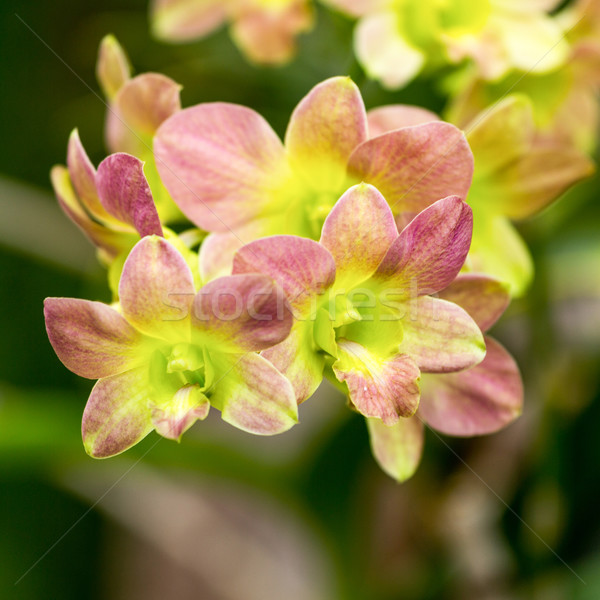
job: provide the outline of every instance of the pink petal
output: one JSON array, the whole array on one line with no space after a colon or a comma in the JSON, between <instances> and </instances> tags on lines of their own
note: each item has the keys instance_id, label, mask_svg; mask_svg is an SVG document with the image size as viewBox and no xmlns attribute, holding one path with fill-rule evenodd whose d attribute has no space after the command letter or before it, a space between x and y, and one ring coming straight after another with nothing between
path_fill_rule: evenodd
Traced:
<instances>
[{"instance_id":1,"label":"pink petal","mask_svg":"<svg viewBox=\"0 0 600 600\"><path fill-rule=\"evenodd\" d=\"M152 431L153 427L150 410L148 406L151 399L151 390L148 378L148 366L143 366L114 376L101 379L94 386L83 414L82 431L84 446L89 455L96 458L105 458L121 453L136 444Z\"/></svg>"},{"instance_id":2,"label":"pink petal","mask_svg":"<svg viewBox=\"0 0 600 600\"><path fill-rule=\"evenodd\" d=\"M319 190L337 190L346 178L346 165L351 154L357 146L367 139L366 113L359 89L349 77L333 77L315 86L298 105L292 114L285 137L285 144L292 166Z\"/></svg>"},{"instance_id":3,"label":"pink petal","mask_svg":"<svg viewBox=\"0 0 600 600\"><path fill-rule=\"evenodd\" d=\"M203 286L194 299L192 322L196 331L209 340L222 351L233 352L259 351L279 343L286 338L292 325L292 316L283 291L270 276L255 273L234 275L218 278Z\"/></svg>"},{"instance_id":4,"label":"pink petal","mask_svg":"<svg viewBox=\"0 0 600 600\"><path fill-rule=\"evenodd\" d=\"M334 283L336 271L334 259L328 251L318 243L306 238L280 235L268 237L248 244L239 250L234 259L233 273L262 273L271 277L281 286L297 318L308 315L316 309L317 299Z\"/></svg>"},{"instance_id":5,"label":"pink petal","mask_svg":"<svg viewBox=\"0 0 600 600\"><path fill-rule=\"evenodd\" d=\"M160 405L151 405L152 422L158 434L168 439L179 440L183 434L198 420L204 420L208 415L210 405L209 401L202 392L198 384L188 384L179 389L169 401Z\"/></svg>"},{"instance_id":6,"label":"pink petal","mask_svg":"<svg viewBox=\"0 0 600 600\"><path fill-rule=\"evenodd\" d=\"M369 137L373 138L388 132L405 127L414 126L440 120L439 116L432 112L417 106L402 105L398 104L379 107L368 111L367 114L368 121Z\"/></svg>"},{"instance_id":7,"label":"pink petal","mask_svg":"<svg viewBox=\"0 0 600 600\"><path fill-rule=\"evenodd\" d=\"M375 276L380 281L385 282L386 289L396 288L399 294L415 296L434 293L446 287L453 281L463 265L470 247L473 220L471 208L454 195L438 201L417 215L402 231L387 253L380 265Z\"/></svg>"},{"instance_id":8,"label":"pink petal","mask_svg":"<svg viewBox=\"0 0 600 600\"><path fill-rule=\"evenodd\" d=\"M295 392L297 404L301 403L308 399L316 390L322 381L325 362L325 355L317 351L312 334L313 321L299 321L294 324L288 336L285 340L269 349L264 350L261 355L274 365L290 382Z\"/></svg>"},{"instance_id":9,"label":"pink petal","mask_svg":"<svg viewBox=\"0 0 600 600\"><path fill-rule=\"evenodd\" d=\"M203 282L207 282L219 277L232 274L233 256L244 245L235 232L226 232L224 233L213 233L208 235L203 241L199 251L199 265L200 275Z\"/></svg>"},{"instance_id":10,"label":"pink petal","mask_svg":"<svg viewBox=\"0 0 600 600\"><path fill-rule=\"evenodd\" d=\"M279 215L270 215L255 219L234 230L221 233L215 232L208 235L203 242L199 251L199 268L202 279L205 283L219 276L223 276L232 274L234 256L241 247L257 239L270 236L292 226L288 215L283 213Z\"/></svg>"},{"instance_id":11,"label":"pink petal","mask_svg":"<svg viewBox=\"0 0 600 600\"><path fill-rule=\"evenodd\" d=\"M498 280L483 274L473 273L465 273L459 275L450 285L439 293L439 297L459 305L472 317L482 331L486 331L491 328L504 312L510 303L510 296L507 285Z\"/></svg>"},{"instance_id":12,"label":"pink petal","mask_svg":"<svg viewBox=\"0 0 600 600\"><path fill-rule=\"evenodd\" d=\"M146 73L137 76L125 83L120 89L114 98L107 113L106 131L107 145L112 152L126 152L136 155L145 156L152 153L152 137L158 128L166 119L180 110L180 94L181 86L166 76L156 73Z\"/></svg>"},{"instance_id":13,"label":"pink petal","mask_svg":"<svg viewBox=\"0 0 600 600\"><path fill-rule=\"evenodd\" d=\"M390 476L398 482L402 482L412 477L420 462L424 443L424 429L422 421L416 416L399 420L395 425L387 426L378 419L366 419L369 432L372 452L381 468Z\"/></svg>"},{"instance_id":14,"label":"pink petal","mask_svg":"<svg viewBox=\"0 0 600 600\"><path fill-rule=\"evenodd\" d=\"M112 260L124 250L134 244L138 234L128 234L124 232L116 232L93 221L82 207L74 193L67 169L61 166L55 166L51 171L51 181L60 207L70 220L74 222L92 243L103 251L105 259Z\"/></svg>"},{"instance_id":15,"label":"pink petal","mask_svg":"<svg viewBox=\"0 0 600 600\"><path fill-rule=\"evenodd\" d=\"M132 368L139 362L138 350L141 342L141 336L117 311L102 303L68 298L47 298L44 302L44 313L49 340L59 358L68 369L83 377L94 379L117 374Z\"/></svg>"},{"instance_id":16,"label":"pink petal","mask_svg":"<svg viewBox=\"0 0 600 600\"><path fill-rule=\"evenodd\" d=\"M398 236L398 232L393 215L386 201L376 188L367 184L360 184L349 189L336 204L326 219L323 226L320 243L330 251L335 260L338 286L355 285L367 279L374 273L390 247Z\"/></svg>"},{"instance_id":17,"label":"pink petal","mask_svg":"<svg viewBox=\"0 0 600 600\"><path fill-rule=\"evenodd\" d=\"M485 355L485 345L482 333L469 315L456 304L428 296L422 296L406 302L406 309L402 317L404 336L399 346L399 351L410 356L416 363L422 372L432 372L439 373L456 371L470 367L482 361Z\"/></svg>"},{"instance_id":18,"label":"pink petal","mask_svg":"<svg viewBox=\"0 0 600 600\"><path fill-rule=\"evenodd\" d=\"M153 0L151 4L151 16L153 33L160 39L171 41L185 41L192 40L202 37L217 28L226 20L226 4L220 0Z\"/></svg>"},{"instance_id":19,"label":"pink petal","mask_svg":"<svg viewBox=\"0 0 600 600\"><path fill-rule=\"evenodd\" d=\"M393 425L402 417L408 417L414 414L419 404L419 385L420 373L417 366L410 356L399 354L385 360L371 353L361 345L344 339L338 341L339 360L334 363L333 370L338 380L347 383L351 402L364 417L378 417L387 425Z\"/></svg>"},{"instance_id":20,"label":"pink petal","mask_svg":"<svg viewBox=\"0 0 600 600\"><path fill-rule=\"evenodd\" d=\"M493 339L486 337L487 353L482 363L468 370L450 374L425 376L423 380L422 400L418 412L430 426L446 434L460 436L482 435L494 432L508 424L521 414L523 399L523 388L517 365L505 349Z\"/></svg>"},{"instance_id":21,"label":"pink petal","mask_svg":"<svg viewBox=\"0 0 600 600\"><path fill-rule=\"evenodd\" d=\"M380 10L386 7L387 0L326 0L325 4L336 8L343 12L356 17L367 15Z\"/></svg>"},{"instance_id":22,"label":"pink petal","mask_svg":"<svg viewBox=\"0 0 600 600\"><path fill-rule=\"evenodd\" d=\"M241 10L235 12L230 33L232 37L248 58L256 63L275 65L283 64L292 58L296 50L296 36L301 33L310 30L313 24L313 14L312 5L306 0L288 0L285 4L255 7L241 3Z\"/></svg>"},{"instance_id":23,"label":"pink petal","mask_svg":"<svg viewBox=\"0 0 600 600\"><path fill-rule=\"evenodd\" d=\"M289 176L284 150L280 140L263 118L255 112L242 106L223 103L206 103L183 110L168 119L158 130L154 143L157 167L163 182L179 207L193 223L209 231L228 231L262 214L277 196L284 181Z\"/></svg>"},{"instance_id":24,"label":"pink petal","mask_svg":"<svg viewBox=\"0 0 600 600\"><path fill-rule=\"evenodd\" d=\"M228 365L224 373L215 383L210 401L222 411L222 418L227 422L244 431L260 435L272 435L286 431L298 421L297 405L292 387L288 380L264 358L257 354L251 353L240 357Z\"/></svg>"},{"instance_id":25,"label":"pink petal","mask_svg":"<svg viewBox=\"0 0 600 600\"><path fill-rule=\"evenodd\" d=\"M143 171L143 163L136 157L123 153L119 153L108 156L99 164L96 180L96 184L101 201L105 209L117 219L134 227L141 237L149 235L163 235L161 224L156 209L148 182Z\"/></svg>"},{"instance_id":26,"label":"pink petal","mask_svg":"<svg viewBox=\"0 0 600 600\"><path fill-rule=\"evenodd\" d=\"M466 198L473 175L473 157L463 133L452 125L442 122L431 122L422 125L395 130L367 141L359 146L350 157L348 171L352 176L375 186L383 194L395 213L406 211L419 212L440 198L453 194Z\"/></svg>"},{"instance_id":27,"label":"pink petal","mask_svg":"<svg viewBox=\"0 0 600 600\"><path fill-rule=\"evenodd\" d=\"M81 143L77 129L72 131L69 139L67 155L67 164L69 172L69 176L75 191L81 203L89 212L92 216L101 221L107 220L112 221L113 219L108 214L100 202L96 188L96 171L85 151Z\"/></svg>"},{"instance_id":28,"label":"pink petal","mask_svg":"<svg viewBox=\"0 0 600 600\"><path fill-rule=\"evenodd\" d=\"M183 256L168 242L161 237L153 236L141 239L131 251L124 265L119 286L119 296L123 314L127 320L139 330L152 336L181 343L190 337L189 318L195 291L192 273Z\"/></svg>"}]
</instances>

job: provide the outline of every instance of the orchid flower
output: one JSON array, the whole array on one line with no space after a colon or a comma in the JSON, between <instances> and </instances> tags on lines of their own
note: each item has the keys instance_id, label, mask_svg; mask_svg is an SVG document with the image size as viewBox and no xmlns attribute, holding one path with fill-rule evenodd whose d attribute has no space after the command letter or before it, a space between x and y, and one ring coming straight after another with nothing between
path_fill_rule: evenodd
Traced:
<instances>
[{"instance_id":1,"label":"orchid flower","mask_svg":"<svg viewBox=\"0 0 600 600\"><path fill-rule=\"evenodd\" d=\"M419 383L422 372L443 373L461 370L479 363L486 353L482 333L469 315L457 305L430 295L448 286L458 273L468 252L472 224L471 209L455 195L439 200L423 211L399 234L391 210L382 195L372 185L360 184L349 189L339 200L325 221L320 242L294 236L275 236L255 241L240 249L233 260L236 274L265 273L279 282L290 302L295 319L290 335L286 340L262 353L292 382L299 403L307 399L321 382L324 370L343 384L352 407L366 417L392 426L414 415L419 405Z\"/></svg>"},{"instance_id":2,"label":"orchid flower","mask_svg":"<svg viewBox=\"0 0 600 600\"><path fill-rule=\"evenodd\" d=\"M165 121L157 132L154 145L159 172L165 185L185 215L196 225L211 232L200 250L200 268L204 279L229 271L232 255L245 243L273 234L289 234L317 239L325 219L342 193L352 185L363 181L375 185L392 205L398 202L416 212L451 193L465 198L472 178L472 154L461 131L449 123L434 122L368 139L366 111L358 88L348 77L334 77L315 86L294 110L285 135L285 146L260 115L245 107L223 103L205 103L182 110Z\"/></svg>"},{"instance_id":3,"label":"orchid flower","mask_svg":"<svg viewBox=\"0 0 600 600\"><path fill-rule=\"evenodd\" d=\"M437 68L449 63L457 63L467 58L472 60L482 78L490 80L498 79L512 69L528 72L548 72L562 65L568 54L568 46L559 23L547 13L559 4L559 0L542 0L538 2L520 2L516 0L452 0L441 2L434 0L325 0L331 5L359 19L354 38L355 54L370 78L379 80L384 86L392 89L404 86L425 68Z\"/></svg>"},{"instance_id":4,"label":"orchid flower","mask_svg":"<svg viewBox=\"0 0 600 600\"><path fill-rule=\"evenodd\" d=\"M59 204L64 212L82 231L98 249L98 257L109 269L109 282L116 298L119 278L124 261L131 249L140 238L149 235L167 236L185 254L189 264L193 265L197 280L197 261L174 233L162 227L144 170L144 165L137 157L124 153L115 153L104 159L96 171L81 143L77 130L70 135L67 156L67 167L57 165L51 171L51 179Z\"/></svg>"},{"instance_id":5,"label":"orchid flower","mask_svg":"<svg viewBox=\"0 0 600 600\"><path fill-rule=\"evenodd\" d=\"M193 276L183 256L165 239L152 234L137 243L126 260L119 286L120 310L99 302L67 298L48 298L45 302L46 327L51 344L65 366L82 377L97 379L84 411L82 429L84 446L89 455L98 458L113 456L136 444L153 430L170 439L178 439L196 420L205 418L211 406L221 411L222 419L250 433L269 435L288 430L297 420L297 406L291 384L266 359L256 353L284 340L293 321L280 289L267 275L235 275L213 281L196 292Z\"/></svg>"},{"instance_id":6,"label":"orchid flower","mask_svg":"<svg viewBox=\"0 0 600 600\"><path fill-rule=\"evenodd\" d=\"M157 38L172 42L185 42L203 37L227 22L230 24L230 35L244 55L253 62L264 64L277 65L288 62L294 56L296 49L296 35L311 30L313 25L313 10L311 0L153 0L151 7L152 28Z\"/></svg>"},{"instance_id":7,"label":"orchid flower","mask_svg":"<svg viewBox=\"0 0 600 600\"><path fill-rule=\"evenodd\" d=\"M124 51L113 35L103 37L100 45L96 67L97 78L107 100L105 134L107 147L111 153L123 152L134 155L145 163L145 171L161 221L167 224L181 219L181 214L165 189L159 177L152 148L153 136L162 122L181 109L180 98L181 86L171 79L160 73L145 73L132 77L128 59Z\"/></svg>"},{"instance_id":8,"label":"orchid flower","mask_svg":"<svg viewBox=\"0 0 600 600\"><path fill-rule=\"evenodd\" d=\"M466 198L474 213L473 239L465 269L491 275L507 283L513 296L522 295L530 283L533 275L533 265L528 249L511 221L525 219L537 213L554 201L573 184L592 173L593 165L586 155L571 147L561 144L541 143L537 138L531 103L523 95L512 95L476 116L465 127L466 137L474 156L473 182ZM394 105L369 111L369 128L372 135L383 135L392 130L409 127L439 119L435 114L417 107Z\"/></svg>"},{"instance_id":9,"label":"orchid flower","mask_svg":"<svg viewBox=\"0 0 600 600\"><path fill-rule=\"evenodd\" d=\"M523 388L518 368L510 354L493 338L485 336L486 355L482 363L462 371L443 374L424 374L421 381L421 399L418 410L414 417L401 420L390 428L375 418L367 420L373 454L385 472L399 481L404 481L413 475L420 461L423 447L425 425L447 435L458 436L473 436L493 433L504 427L521 414L523 399ZM474 319L482 331L487 331L503 313L511 298L506 287L497 280L482 275L469 273L460 275L444 290L439 293L440 298L453 302L464 308Z\"/></svg>"},{"instance_id":10,"label":"orchid flower","mask_svg":"<svg viewBox=\"0 0 600 600\"><path fill-rule=\"evenodd\" d=\"M496 102L505 95L506 90L524 94L531 98L536 128L536 136L540 143L555 145L571 146L589 154L593 153L597 145L597 132L600 121L600 105L597 98L600 88L600 4L595 0L582 0L573 3L557 15L571 48L570 53L565 63L559 70L549 73L510 74L496 82L489 82L472 75L467 80L463 79L458 87L451 90L451 102L446 114L450 121L460 126L465 125L487 106Z\"/></svg>"}]
</instances>

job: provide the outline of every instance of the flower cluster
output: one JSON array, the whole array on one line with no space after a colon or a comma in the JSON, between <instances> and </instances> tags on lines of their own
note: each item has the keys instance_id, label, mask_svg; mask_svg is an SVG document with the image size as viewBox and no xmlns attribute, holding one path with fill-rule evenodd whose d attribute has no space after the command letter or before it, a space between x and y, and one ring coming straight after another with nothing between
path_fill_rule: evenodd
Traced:
<instances>
[{"instance_id":1,"label":"flower cluster","mask_svg":"<svg viewBox=\"0 0 600 600\"><path fill-rule=\"evenodd\" d=\"M556 15L551 14L562 4L559 0L540 0L532 3L508 0L321 0L324 5L358 20L354 34L354 50L359 61L369 77L392 89L406 85L422 71L432 71L448 65L468 65L486 80L497 80L514 69L524 72L547 73L563 65L569 56L569 44L564 35L581 12L590 12L595 0L579 0L581 8ZM151 0L150 9L153 32L158 39L176 44L204 37L227 23L231 37L243 54L254 64L281 65L291 60L296 52L296 37L313 29L316 11L311 0Z\"/></svg>"},{"instance_id":2,"label":"flower cluster","mask_svg":"<svg viewBox=\"0 0 600 600\"><path fill-rule=\"evenodd\" d=\"M106 129L111 153L95 170L75 131L68 144L67 165L53 168L52 179L61 208L98 248L100 260L108 267L114 304L66 298L47 298L44 309L49 339L62 363L80 376L97 380L83 414L83 437L86 450L93 457L108 457L126 450L152 431L175 440L213 407L233 426L258 435L283 433L297 422L299 409L326 377L347 396L348 406L366 418L374 456L384 470L400 482L413 475L421 456L424 423L449 435L484 435L505 426L520 413L523 393L517 365L505 349L485 333L504 312L512 296L522 293L531 277L525 249L509 221L540 210L591 169L586 156L572 149L543 144L536 138L530 104L520 96L512 96L466 128L466 132L420 108L396 105L366 111L358 88L348 77L334 77L315 86L294 109L283 142L260 115L243 106L216 102L180 109L177 84L159 74L130 75L127 59L113 37L102 43L97 74L110 105ZM156 2L171 31L207 27L224 17L219 3L203 3L196 23L179 21L181 2ZM184 215L194 229L177 234L167 226ZM286 11L300 3L255 3L257 7ZM540 176L550 160L560 166L549 181ZM235 12L238 35L251 25Z\"/></svg>"},{"instance_id":3,"label":"flower cluster","mask_svg":"<svg viewBox=\"0 0 600 600\"><path fill-rule=\"evenodd\" d=\"M560 21L547 14L561 3L557 0L543 0L539 2L520 2L512 0L349 0L326 0L329 4L359 19L355 32L354 43L356 56L371 78L380 80L387 88L395 88L405 85L424 69L437 69L448 64L457 64L467 59L480 76L487 80L496 80L511 70L544 73L555 69L563 64L568 54L568 47Z\"/></svg>"}]
</instances>

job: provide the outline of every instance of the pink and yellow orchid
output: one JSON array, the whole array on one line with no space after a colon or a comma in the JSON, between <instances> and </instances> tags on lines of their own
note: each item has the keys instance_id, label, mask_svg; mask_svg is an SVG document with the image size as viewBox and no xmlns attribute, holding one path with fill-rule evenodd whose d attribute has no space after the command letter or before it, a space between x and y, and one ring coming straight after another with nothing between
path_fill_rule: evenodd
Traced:
<instances>
[{"instance_id":1,"label":"pink and yellow orchid","mask_svg":"<svg viewBox=\"0 0 600 600\"><path fill-rule=\"evenodd\" d=\"M420 461L423 447L425 425L447 435L456 436L472 436L492 433L507 425L521 414L523 399L523 388L518 367L508 352L493 338L485 336L486 355L482 362L468 369L452 373L440 374L424 374L421 381L421 399L417 413L411 418L401 420L390 428L375 418L367 420L373 454L385 472L399 481L404 481L413 475ZM477 274L463 274L438 294L440 298L453 302L464 308L474 319L482 331L487 331L503 313L510 300L507 289L499 281Z\"/></svg>"},{"instance_id":2,"label":"pink and yellow orchid","mask_svg":"<svg viewBox=\"0 0 600 600\"><path fill-rule=\"evenodd\" d=\"M178 439L196 420L206 418L210 405L220 410L224 420L241 429L256 434L271 435L287 430L297 421L297 405L291 384L266 359L256 353L284 340L291 328L292 318L281 291L270 277L262 275L235 275L213 281L196 292L193 276L183 256L168 242L159 236L148 236L138 242L125 262L119 286L120 310L98 302L66 298L48 298L45 303L45 318L49 338L58 356L67 368L81 376L98 380L91 392L83 417L82 431L85 449L92 457L103 458L120 453L137 443L154 429L165 438Z\"/></svg>"},{"instance_id":3,"label":"pink and yellow orchid","mask_svg":"<svg viewBox=\"0 0 600 600\"><path fill-rule=\"evenodd\" d=\"M185 42L203 37L227 22L230 24L230 34L234 41L247 58L256 63L275 65L286 63L296 54L296 36L313 28L313 16L312 0L210 0L152 0L151 15L153 30L158 39L173 42Z\"/></svg>"},{"instance_id":4,"label":"pink and yellow orchid","mask_svg":"<svg viewBox=\"0 0 600 600\"><path fill-rule=\"evenodd\" d=\"M473 366L484 358L485 346L481 332L469 315L456 304L431 296L451 283L461 268L469 248L472 224L471 209L455 195L438 201L422 212L399 234L392 212L382 195L372 185L360 184L349 189L339 200L325 221L320 242L294 236L276 236L255 241L242 248L235 256L234 273L265 273L278 281L285 291L294 312L295 321L288 339L262 353L292 382L299 403L307 399L321 382L324 369L344 386L352 406L365 417L378 420L388 428L414 415L419 405L421 373L447 373Z\"/></svg>"},{"instance_id":5,"label":"pink and yellow orchid","mask_svg":"<svg viewBox=\"0 0 600 600\"><path fill-rule=\"evenodd\" d=\"M67 167L55 166L51 171L51 180L60 206L67 215L98 248L100 261L110 265L118 255L129 251L138 239L146 235L163 235L163 231L143 169L143 163L135 157L124 153L115 154L108 157L95 169L81 143L77 130L70 135L67 156Z\"/></svg>"},{"instance_id":6,"label":"pink and yellow orchid","mask_svg":"<svg viewBox=\"0 0 600 600\"><path fill-rule=\"evenodd\" d=\"M134 155L144 162L144 168L161 221L166 224L181 220L181 214L165 189L159 177L152 148L154 134L162 122L181 109L180 96L181 86L171 79L160 73L145 73L132 77L128 59L122 48L114 37L109 35L103 38L100 45L96 67L97 78L108 102L105 130L106 144L111 153L123 152Z\"/></svg>"},{"instance_id":7,"label":"pink and yellow orchid","mask_svg":"<svg viewBox=\"0 0 600 600\"><path fill-rule=\"evenodd\" d=\"M473 240L465 268L470 271L486 273L507 283L513 296L522 295L532 280L533 266L527 247L512 223L536 214L555 200L572 185L593 172L593 164L585 154L567 145L540 141L537 135L531 102L523 95L512 95L474 116L470 122L463 125L466 136L474 156L473 182L466 198L474 213ZM391 131L437 120L435 114L417 107L394 105L374 109L368 113L370 133L375 136ZM404 208L400 202L397 208Z\"/></svg>"},{"instance_id":8,"label":"pink and yellow orchid","mask_svg":"<svg viewBox=\"0 0 600 600\"><path fill-rule=\"evenodd\" d=\"M260 115L245 107L223 103L206 103L182 110L165 121L157 132L154 145L159 172L165 185L185 215L198 226L214 233L207 238L200 251L200 269L206 278L229 271L231 256L245 243L272 234L289 234L318 239L324 220L341 194L352 185L363 181L377 186L392 206L399 203L416 213L449 193L465 197L471 183L473 157L462 132L448 123L432 122L369 139L366 111L358 88L349 78L335 77L320 83L296 106L287 128L284 145Z\"/></svg>"},{"instance_id":9,"label":"pink and yellow orchid","mask_svg":"<svg viewBox=\"0 0 600 600\"><path fill-rule=\"evenodd\" d=\"M55 166L51 172L51 179L59 204L65 213L81 230L98 249L98 257L109 269L109 282L115 298L122 267L130 250L140 238L149 235L164 235L173 242L186 257L193 270L198 282L198 272L194 256L174 233L162 226L144 170L144 165L137 157L124 153L115 153L104 159L96 171L82 145L76 129L70 136L67 155L67 167Z\"/></svg>"},{"instance_id":10,"label":"pink and yellow orchid","mask_svg":"<svg viewBox=\"0 0 600 600\"><path fill-rule=\"evenodd\" d=\"M182 252L186 252L185 247L169 229L163 229L162 224L179 219L181 215L159 178L152 150L152 139L157 128L167 117L180 109L179 96L180 86L163 75L148 73L131 78L128 59L121 47L113 36L107 36L101 41L97 65L97 77L109 103L106 122L107 145L113 153L100 163L97 173L82 144L76 129L69 138L66 167L59 165L51 170L51 181L60 206L67 215L97 247L100 261L110 268L109 279L115 297L123 261L135 243L145 235L165 235L176 243Z\"/></svg>"},{"instance_id":11,"label":"pink and yellow orchid","mask_svg":"<svg viewBox=\"0 0 600 600\"><path fill-rule=\"evenodd\" d=\"M490 80L498 79L512 69L529 72L549 72L563 64L568 54L568 46L559 23L548 13L559 4L559 0L543 0L539 2L521 2L514 0L449 0L441 2L436 0L327 0L327 3L359 19L354 38L354 47L357 58L371 78L379 80L384 86L392 89L404 86L425 68L433 69L470 58L480 77Z\"/></svg>"}]
</instances>

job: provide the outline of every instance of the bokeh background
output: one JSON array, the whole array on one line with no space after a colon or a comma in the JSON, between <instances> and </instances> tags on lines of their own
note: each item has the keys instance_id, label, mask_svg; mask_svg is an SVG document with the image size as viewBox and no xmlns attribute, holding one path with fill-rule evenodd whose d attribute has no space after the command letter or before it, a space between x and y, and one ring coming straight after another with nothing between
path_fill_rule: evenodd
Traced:
<instances>
[{"instance_id":1,"label":"bokeh background","mask_svg":"<svg viewBox=\"0 0 600 600\"><path fill-rule=\"evenodd\" d=\"M255 68L241 57L224 30L194 45L170 46L154 41L149 34L146 0L106 0L101 3L78 0L4 0L0 5L0 480L0 598L48 599L353 600L521 600L596 600L600 595L600 194L597 176L579 185L548 210L520 227L533 252L537 275L528 296L514 304L493 331L521 364L526 391L524 416L501 433L481 439L456 440L428 432L423 463L412 480L400 486L383 474L371 458L363 419L346 411L342 397L326 387L301 408L301 426L277 438L255 438L222 425L217 416L197 425L177 444L153 435L120 457L100 462L86 456L80 438L80 418L92 383L74 376L59 363L46 338L41 305L45 296L70 296L109 301L104 274L83 236L60 212L51 192L48 175L51 165L65 162L67 137L75 125L95 164L104 157L103 128L105 108L94 75L97 46L104 34L114 33L127 51L137 72L162 71L183 85L183 105L216 100L239 102L260 111L281 135L294 104L315 84L331 75L350 74L359 85L368 108L392 102L414 103L440 112L445 104L438 80L423 78L393 94L366 80L351 55L351 21L320 6L316 30L301 38L299 57L284 69Z\"/></svg>"}]
</instances>

